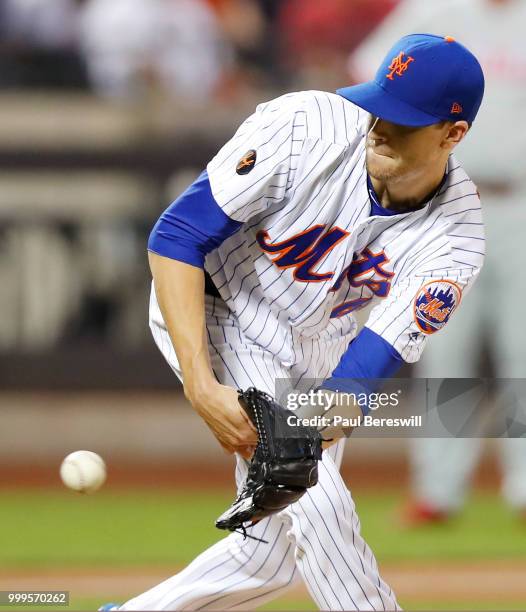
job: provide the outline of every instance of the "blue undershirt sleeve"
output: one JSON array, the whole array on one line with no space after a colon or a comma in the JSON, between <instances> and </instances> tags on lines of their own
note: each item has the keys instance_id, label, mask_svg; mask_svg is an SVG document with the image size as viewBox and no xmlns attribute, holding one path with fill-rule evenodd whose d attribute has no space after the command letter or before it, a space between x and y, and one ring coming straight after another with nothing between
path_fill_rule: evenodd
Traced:
<instances>
[{"instance_id":1,"label":"blue undershirt sleeve","mask_svg":"<svg viewBox=\"0 0 526 612\"><path fill-rule=\"evenodd\" d=\"M206 169L187 190L182 194L164 211L151 232L148 243L148 250L165 257L181 261L200 268L204 268L205 256L238 230L243 224L232 219L226 215L214 199Z\"/></svg>"},{"instance_id":2,"label":"blue undershirt sleeve","mask_svg":"<svg viewBox=\"0 0 526 612\"><path fill-rule=\"evenodd\" d=\"M359 394L363 393L368 394L376 391L382 384L382 379L392 377L398 370L404 362L402 358L392 345L365 326L350 344L330 378L320 385L320 388L339 392Z\"/></svg>"}]
</instances>

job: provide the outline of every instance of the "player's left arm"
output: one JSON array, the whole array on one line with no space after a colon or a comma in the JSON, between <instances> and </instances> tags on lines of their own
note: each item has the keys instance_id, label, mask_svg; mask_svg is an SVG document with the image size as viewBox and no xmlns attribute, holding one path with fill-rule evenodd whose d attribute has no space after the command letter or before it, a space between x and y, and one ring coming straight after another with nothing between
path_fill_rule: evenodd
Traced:
<instances>
[{"instance_id":1,"label":"player's left arm","mask_svg":"<svg viewBox=\"0 0 526 612\"><path fill-rule=\"evenodd\" d=\"M330 377L320 387L328 391L351 394L376 392L382 386L382 380L393 377L403 364L416 362L420 358L429 337L443 329L457 310L466 294L477 278L480 268L473 267L416 273L394 284L388 297L373 308L364 327L350 345ZM367 407L354 406L350 414L367 414Z\"/></svg>"},{"instance_id":2,"label":"player's left arm","mask_svg":"<svg viewBox=\"0 0 526 612\"><path fill-rule=\"evenodd\" d=\"M414 273L394 284L388 297L373 308L364 327L375 333L390 345L400 356L403 362L413 363L419 360L430 337L441 331L455 314L479 275L481 266L475 266L468 268L454 268Z\"/></svg>"}]
</instances>

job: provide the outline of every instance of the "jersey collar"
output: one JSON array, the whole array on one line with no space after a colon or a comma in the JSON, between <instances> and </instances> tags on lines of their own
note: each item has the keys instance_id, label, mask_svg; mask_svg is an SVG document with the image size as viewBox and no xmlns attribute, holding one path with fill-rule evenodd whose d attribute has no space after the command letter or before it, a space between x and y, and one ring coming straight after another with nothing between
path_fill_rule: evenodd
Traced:
<instances>
[{"instance_id":1,"label":"jersey collar","mask_svg":"<svg viewBox=\"0 0 526 612\"><path fill-rule=\"evenodd\" d=\"M367 186L371 207L371 216L384 216L386 217L400 215L407 215L421 211L427 208L433 201L444 185L447 179L449 170L449 161L445 174L440 184L433 195L426 203L419 207L419 208L404 212L399 212L386 208L382 206L372 184L372 182L369 175L367 173Z\"/></svg>"}]
</instances>

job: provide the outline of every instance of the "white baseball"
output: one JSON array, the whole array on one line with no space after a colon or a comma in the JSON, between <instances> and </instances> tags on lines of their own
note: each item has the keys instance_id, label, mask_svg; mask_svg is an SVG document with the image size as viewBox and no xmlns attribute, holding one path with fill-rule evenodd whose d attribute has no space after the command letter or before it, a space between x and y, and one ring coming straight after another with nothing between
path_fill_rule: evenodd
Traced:
<instances>
[{"instance_id":1,"label":"white baseball","mask_svg":"<svg viewBox=\"0 0 526 612\"><path fill-rule=\"evenodd\" d=\"M105 462L99 455L93 452L85 450L80 450L72 453L65 457L60 468L60 475L63 482L67 487L81 493L92 493L98 490L104 483L107 475Z\"/></svg>"}]
</instances>

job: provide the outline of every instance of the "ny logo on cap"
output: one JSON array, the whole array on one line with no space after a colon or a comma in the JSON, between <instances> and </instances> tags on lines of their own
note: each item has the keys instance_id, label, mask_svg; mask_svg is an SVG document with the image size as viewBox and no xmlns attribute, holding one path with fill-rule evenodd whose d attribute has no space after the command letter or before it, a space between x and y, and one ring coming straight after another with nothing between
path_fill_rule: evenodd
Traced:
<instances>
[{"instance_id":1,"label":"ny logo on cap","mask_svg":"<svg viewBox=\"0 0 526 612\"><path fill-rule=\"evenodd\" d=\"M400 52L400 54L393 59L389 67L390 72L386 75L390 80L394 80L394 75L401 76L406 72L408 68L410 63L414 61L414 58L408 55L407 58L404 62L404 52Z\"/></svg>"}]
</instances>

